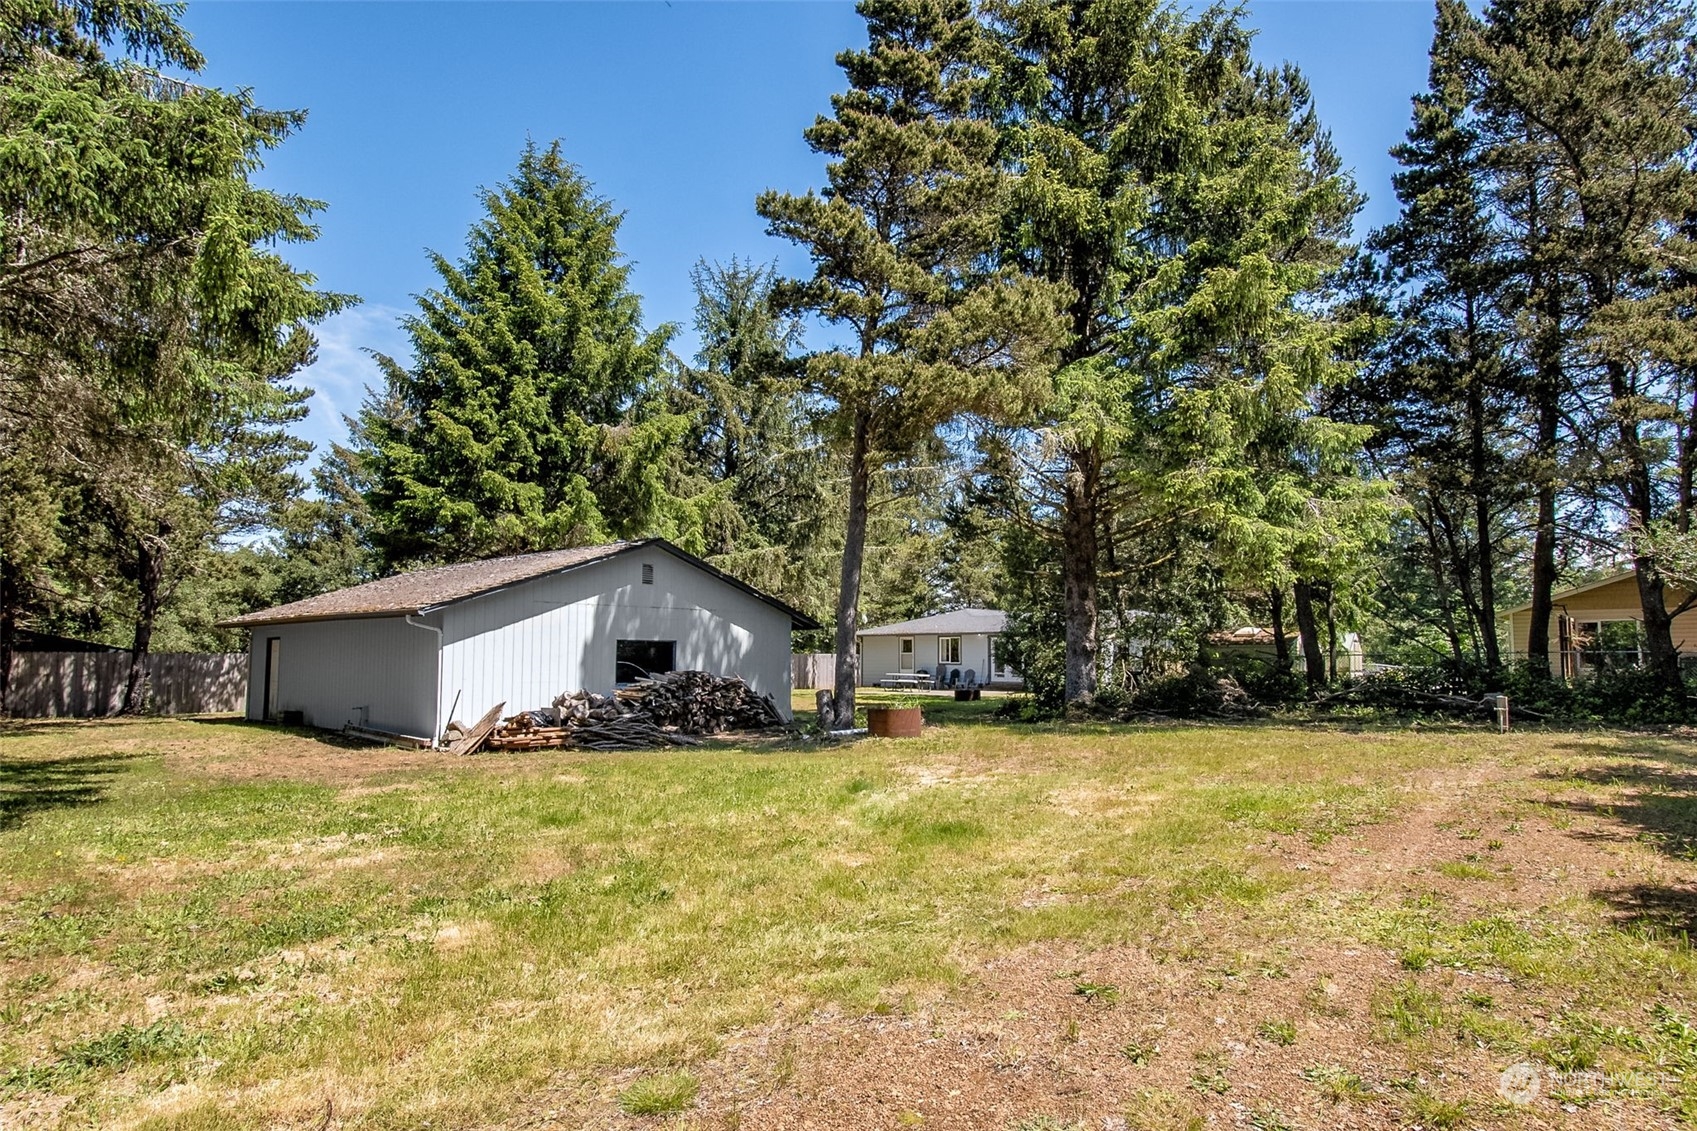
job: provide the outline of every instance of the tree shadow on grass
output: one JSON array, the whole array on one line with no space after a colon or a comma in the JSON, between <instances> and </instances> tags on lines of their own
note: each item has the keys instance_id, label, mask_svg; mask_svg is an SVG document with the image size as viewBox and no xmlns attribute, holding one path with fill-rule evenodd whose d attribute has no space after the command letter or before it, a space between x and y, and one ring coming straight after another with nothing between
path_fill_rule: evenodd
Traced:
<instances>
[{"instance_id":1,"label":"tree shadow on grass","mask_svg":"<svg viewBox=\"0 0 1697 1131\"><path fill-rule=\"evenodd\" d=\"M1586 840L1617 841L1629 836L1671 858L1697 867L1697 756L1690 742L1645 736L1626 738L1605 748L1575 743L1559 747L1563 753L1585 760L1578 768L1562 772L1546 771L1536 776L1553 784L1583 783L1597 788L1587 796L1547 798L1543 803L1568 813L1594 818L1594 829L1569 829L1570 836ZM1675 880L1665 883L1636 883L1595 889L1589 894L1609 908L1616 924L1624 929L1639 931L1667 941L1688 945L1697 928L1697 884Z\"/></svg>"},{"instance_id":2,"label":"tree shadow on grass","mask_svg":"<svg viewBox=\"0 0 1697 1131\"><path fill-rule=\"evenodd\" d=\"M1596 889L1590 894L1613 910L1616 922L1621 926L1643 930L1662 938L1676 938L1689 945L1692 936L1697 933L1697 885L1634 884L1620 887Z\"/></svg>"},{"instance_id":3,"label":"tree shadow on grass","mask_svg":"<svg viewBox=\"0 0 1697 1131\"><path fill-rule=\"evenodd\" d=\"M51 759L0 761L0 832L8 831L34 814L50 810L86 807L104 800L107 786L114 777L127 769L132 756L97 754Z\"/></svg>"},{"instance_id":4,"label":"tree shadow on grass","mask_svg":"<svg viewBox=\"0 0 1697 1131\"><path fill-rule=\"evenodd\" d=\"M1637 839L1676 859L1697 863L1697 759L1690 744L1657 739L1636 739L1608 749L1570 744L1559 749L1586 758L1589 764L1566 772L1541 772L1536 778L1552 782L1581 782L1606 789L1612 795L1546 799L1544 804L1636 831ZM1618 834L1577 832L1576 836L1600 839L1619 839Z\"/></svg>"}]
</instances>

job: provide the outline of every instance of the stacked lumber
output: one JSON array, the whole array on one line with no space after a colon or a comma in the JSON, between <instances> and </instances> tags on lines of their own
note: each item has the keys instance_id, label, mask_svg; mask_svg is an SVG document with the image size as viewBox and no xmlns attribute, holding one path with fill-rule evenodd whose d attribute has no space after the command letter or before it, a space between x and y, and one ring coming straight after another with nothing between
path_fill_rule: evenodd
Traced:
<instances>
[{"instance_id":1,"label":"stacked lumber","mask_svg":"<svg viewBox=\"0 0 1697 1131\"><path fill-rule=\"evenodd\" d=\"M457 755L475 754L491 736L500 721L500 713L506 705L504 701L492 708L474 725L468 729L456 723L450 723L445 736L448 752Z\"/></svg>"},{"instance_id":2,"label":"stacked lumber","mask_svg":"<svg viewBox=\"0 0 1697 1131\"><path fill-rule=\"evenodd\" d=\"M581 690L556 696L551 710L522 711L501 721L486 740L488 748L506 750L570 747L597 750L639 749L699 745L701 736L735 731L764 730L786 725L771 697L757 694L739 677L724 678L697 671L679 671L640 680L609 696Z\"/></svg>"}]
</instances>

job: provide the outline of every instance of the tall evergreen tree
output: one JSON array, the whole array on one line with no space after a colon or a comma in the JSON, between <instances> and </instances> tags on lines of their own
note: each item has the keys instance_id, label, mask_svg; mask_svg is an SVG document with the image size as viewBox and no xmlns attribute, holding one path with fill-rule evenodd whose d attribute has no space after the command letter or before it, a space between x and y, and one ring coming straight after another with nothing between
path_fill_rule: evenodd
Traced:
<instances>
[{"instance_id":1,"label":"tall evergreen tree","mask_svg":"<svg viewBox=\"0 0 1697 1131\"><path fill-rule=\"evenodd\" d=\"M733 259L728 265L698 263L690 274L696 294L695 328L700 344L693 365L680 367L674 389L678 414L690 417L686 461L724 489L724 506L715 510L706 539L708 553L718 555L788 543L794 526L817 523L820 458L810 434L801 363L793 355L801 340L801 320L778 309L773 300L776 270Z\"/></svg>"},{"instance_id":2,"label":"tall evergreen tree","mask_svg":"<svg viewBox=\"0 0 1697 1131\"><path fill-rule=\"evenodd\" d=\"M1429 90L1414 98L1413 120L1404 143L1391 151L1403 169L1392 177L1403 215L1372 240L1386 261L1394 328L1377 350L1369 379L1353 398L1359 413L1375 427L1374 456L1400 479L1418 535L1407 543L1432 576L1432 592L1453 661L1472 658L1492 672L1502 665L1497 630L1497 566L1525 492L1517 433L1525 391L1525 371L1512 351L1513 315L1501 298L1510 274L1466 90L1442 35L1433 43Z\"/></svg>"},{"instance_id":3,"label":"tall evergreen tree","mask_svg":"<svg viewBox=\"0 0 1697 1131\"><path fill-rule=\"evenodd\" d=\"M406 412L373 421L371 453L373 536L388 568L416 562L443 562L652 534L667 535L700 549L698 516L671 494L664 473L687 422L664 411L658 400L670 326L647 332L615 239L622 218L563 157L557 142L544 149L528 144L511 179L482 195L487 215L473 227L460 262L432 256L442 286L419 297L419 311L404 322L415 353L410 368L383 357L389 392Z\"/></svg>"},{"instance_id":4,"label":"tall evergreen tree","mask_svg":"<svg viewBox=\"0 0 1697 1131\"><path fill-rule=\"evenodd\" d=\"M801 319L779 308L774 292L780 280L774 268L733 259L729 264L698 263L690 275L696 292L695 328L700 345L692 364L679 367L671 394L677 412L690 420L681 464L701 478L704 553L714 565L822 619L828 619L842 537L831 492L832 456L816 429L802 361L797 355L802 333Z\"/></svg>"},{"instance_id":5,"label":"tall evergreen tree","mask_svg":"<svg viewBox=\"0 0 1697 1131\"><path fill-rule=\"evenodd\" d=\"M258 188L249 179L264 155L299 127L305 115L258 108L246 92L225 92L162 76L149 66L167 63L193 72L202 64L168 5L51 3L16 0L0 27L0 285L0 448L27 451L47 473L60 507L76 506L77 519L59 523L70 571L120 577L133 598L132 664L125 709L141 708L143 662L170 577L222 527L247 521L245 506L288 482L299 448L282 431L304 395L286 383L314 348L308 325L345 305L346 297L319 292L272 249L317 237L310 218L318 203ZM0 558L0 598L21 592L10 577L31 575ZM0 635L17 623L9 611L0 617Z\"/></svg>"},{"instance_id":6,"label":"tall evergreen tree","mask_svg":"<svg viewBox=\"0 0 1697 1131\"><path fill-rule=\"evenodd\" d=\"M1649 664L1670 691L1681 685L1665 580L1654 554L1636 537L1664 522L1683 523L1678 480L1689 475L1680 443L1692 414L1685 377L1692 337L1667 286L1690 260L1692 244L1682 226L1697 207L1697 174L1689 158L1697 126L1697 64L1691 50L1697 19L1688 5L1667 0L1496 0L1477 18L1455 0L1441 0L1440 11L1473 104L1502 219L1518 235L1517 304L1528 327L1537 498L1530 649L1536 668L1547 671L1559 461L1579 457L1582 479L1596 482L1622 516L1635 567Z\"/></svg>"},{"instance_id":7,"label":"tall evergreen tree","mask_svg":"<svg viewBox=\"0 0 1697 1131\"><path fill-rule=\"evenodd\" d=\"M1103 564L1124 557L1119 537L1164 536L1178 524L1210 539L1234 562L1270 561L1286 576L1307 499L1301 460L1319 455L1337 483L1351 433L1318 413L1314 391L1347 372L1337 361L1340 329L1313 308L1313 299L1342 256L1338 237L1356 202L1312 116L1305 89L1295 71L1257 72L1249 56L1250 35L1233 13L1212 9L1193 20L1152 0L1004 0L994 6L1006 156L1020 174L1002 250L1009 265L1065 288L1068 298L1059 374L1035 425L1016 438L1018 474L1036 519L1059 546L1066 703L1088 702L1097 690Z\"/></svg>"},{"instance_id":8,"label":"tall evergreen tree","mask_svg":"<svg viewBox=\"0 0 1697 1131\"><path fill-rule=\"evenodd\" d=\"M790 301L850 330L851 343L810 358L808 379L828 408L823 427L846 456L846 516L834 629L836 658L835 712L838 726L852 725L857 681L856 653L869 509L879 471L929 442L940 424L969 409L998 414L1020 399L1030 350L1040 352L1049 335L1047 296L1038 288L986 272L1004 180L995 163L996 129L971 113L981 84L981 33L968 0L862 0L858 8L868 23L869 47L839 55L851 89L833 97L833 117L818 119L805 135L812 149L829 157L827 190L800 196L768 192L756 203L771 232L806 246L815 266L812 278L786 287Z\"/></svg>"}]
</instances>

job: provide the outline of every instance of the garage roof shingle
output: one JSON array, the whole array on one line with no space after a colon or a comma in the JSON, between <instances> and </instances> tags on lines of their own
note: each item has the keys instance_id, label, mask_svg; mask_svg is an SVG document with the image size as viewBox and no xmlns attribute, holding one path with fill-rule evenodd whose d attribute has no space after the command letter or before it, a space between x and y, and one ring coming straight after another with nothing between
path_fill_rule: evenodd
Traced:
<instances>
[{"instance_id":1,"label":"garage roof shingle","mask_svg":"<svg viewBox=\"0 0 1697 1131\"><path fill-rule=\"evenodd\" d=\"M1004 632L1008 615L1000 610L977 608L966 608L920 618L860 629L859 636L880 636L926 634L956 635L982 633L994 634Z\"/></svg>"},{"instance_id":2,"label":"garage roof shingle","mask_svg":"<svg viewBox=\"0 0 1697 1131\"><path fill-rule=\"evenodd\" d=\"M408 572L239 616L220 623L220 627L243 628L294 622L417 614L523 582L597 562L647 545L662 549L790 614L794 626L815 629L819 625L805 614L741 582L660 538L547 551L460 563Z\"/></svg>"}]
</instances>

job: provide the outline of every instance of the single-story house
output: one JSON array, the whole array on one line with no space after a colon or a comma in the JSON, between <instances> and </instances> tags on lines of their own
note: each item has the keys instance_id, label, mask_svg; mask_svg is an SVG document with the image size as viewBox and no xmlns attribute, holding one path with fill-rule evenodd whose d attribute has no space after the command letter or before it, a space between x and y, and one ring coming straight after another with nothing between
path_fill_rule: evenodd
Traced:
<instances>
[{"instance_id":1,"label":"single-story house","mask_svg":"<svg viewBox=\"0 0 1697 1131\"><path fill-rule=\"evenodd\" d=\"M1549 630L1552 672L1567 679L1612 666L1638 664L1642 658L1642 609L1635 573L1626 569L1582 585L1555 592ZM1518 658L1525 655L1532 622L1529 602L1499 614L1499 621L1506 623L1508 656ZM1683 654L1697 654L1697 608L1675 616L1672 628L1673 644ZM1670 584L1666 588L1666 602L1671 609L1687 599L1686 591Z\"/></svg>"},{"instance_id":2,"label":"single-story house","mask_svg":"<svg viewBox=\"0 0 1697 1131\"><path fill-rule=\"evenodd\" d=\"M434 740L453 718L470 723L503 701L509 711L547 707L559 693L583 689L605 693L641 674L686 669L741 676L790 714L791 628L818 628L811 618L659 538L528 554L413 571L234 618L223 625L252 630L247 718L272 721L297 714L303 724L336 730L347 724Z\"/></svg>"},{"instance_id":3,"label":"single-story house","mask_svg":"<svg viewBox=\"0 0 1697 1131\"><path fill-rule=\"evenodd\" d=\"M998 654L997 637L1006 630L1007 613L994 609L969 608L863 629L856 635L861 686L876 686L892 677L929 675L934 686L947 686L952 678L992 687L1023 688L1024 678Z\"/></svg>"}]
</instances>

